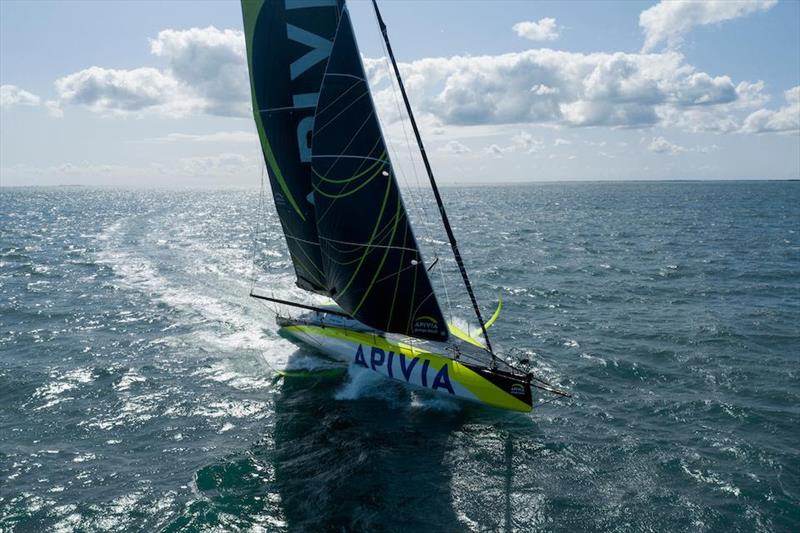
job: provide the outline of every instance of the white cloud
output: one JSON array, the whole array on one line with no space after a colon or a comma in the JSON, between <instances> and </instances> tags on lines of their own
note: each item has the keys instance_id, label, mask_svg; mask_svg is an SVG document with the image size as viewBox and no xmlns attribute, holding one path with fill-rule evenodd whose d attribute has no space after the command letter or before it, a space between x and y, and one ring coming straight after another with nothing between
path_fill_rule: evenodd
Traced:
<instances>
[{"instance_id":1,"label":"white cloud","mask_svg":"<svg viewBox=\"0 0 800 533\"><path fill-rule=\"evenodd\" d=\"M678 116L696 108L717 109L725 105L742 106L746 98L751 105L764 86L758 83L742 82L736 86L729 76L715 76L698 71L677 51L654 54L619 53L580 53L542 49L491 56L460 56L421 59L400 66L416 109L422 114L427 113L442 125L472 125L534 123L573 126L647 127L660 124L668 116L674 123ZM386 81L375 85L377 101L384 117L398 118Z\"/></svg>"},{"instance_id":2,"label":"white cloud","mask_svg":"<svg viewBox=\"0 0 800 533\"><path fill-rule=\"evenodd\" d=\"M537 22L527 21L516 23L512 28L517 35L524 38L535 41L551 41L557 39L559 34L555 18L546 17L541 19Z\"/></svg>"},{"instance_id":3,"label":"white cloud","mask_svg":"<svg viewBox=\"0 0 800 533\"><path fill-rule=\"evenodd\" d=\"M110 69L94 66L63 77L56 81L56 89L59 97L58 104L75 104L103 114L122 114L148 112L169 116L184 116L191 113L205 113L224 116L247 116L249 112L249 79L246 66L244 37L241 31L223 30L210 26L205 28L194 28L187 30L163 30L150 42L151 53L168 61L169 68Z\"/></svg>"},{"instance_id":4,"label":"white cloud","mask_svg":"<svg viewBox=\"0 0 800 533\"><path fill-rule=\"evenodd\" d=\"M225 143L253 143L258 142L258 138L255 133L246 131L221 131L208 134L199 134L171 133L165 136L153 139L157 141L174 142L202 142Z\"/></svg>"},{"instance_id":5,"label":"white cloud","mask_svg":"<svg viewBox=\"0 0 800 533\"><path fill-rule=\"evenodd\" d=\"M252 156L229 152L203 156L178 158L173 160L157 162L121 164L85 161L70 161L58 164L45 166L34 166L26 164L17 164L0 168L0 176L14 183L28 185L49 185L61 183L106 184L126 180L129 184L151 186L204 184L251 185L261 163L260 159Z\"/></svg>"},{"instance_id":6,"label":"white cloud","mask_svg":"<svg viewBox=\"0 0 800 533\"><path fill-rule=\"evenodd\" d=\"M663 106L658 109L661 126L674 127L686 131L695 132L731 133L739 130L740 125L730 106L721 106L710 108L691 108L685 109Z\"/></svg>"},{"instance_id":7,"label":"white cloud","mask_svg":"<svg viewBox=\"0 0 800 533\"><path fill-rule=\"evenodd\" d=\"M152 68L139 68L130 70L108 69L94 66L58 79L55 84L60 104L71 104L82 105L95 112L115 114L141 111L147 109L155 109L171 115L179 115L200 104L191 98L177 80L168 73Z\"/></svg>"},{"instance_id":8,"label":"white cloud","mask_svg":"<svg viewBox=\"0 0 800 533\"><path fill-rule=\"evenodd\" d=\"M204 28L192 28L188 30L177 30L169 29L159 32L157 38L151 41L151 51L154 55L165 58L169 61L171 75L181 83L191 88L193 92L204 100L204 111L211 114L226 116L249 116L250 87L246 61L246 50L243 32L229 29L219 30L213 26Z\"/></svg>"},{"instance_id":9,"label":"white cloud","mask_svg":"<svg viewBox=\"0 0 800 533\"><path fill-rule=\"evenodd\" d=\"M686 61L682 54L674 51L647 54L629 53L578 53L544 49L531 50L492 56L459 56L422 59L400 65L419 119L436 125L439 131L445 126L496 127L503 124L537 124L576 127L646 128L656 126L674 127L685 131L724 133L740 131L744 118L769 100L763 81L735 81L726 75L714 75L700 71ZM401 118L385 77L373 87L381 116L390 123ZM766 117L765 111L756 116Z\"/></svg>"},{"instance_id":10,"label":"white cloud","mask_svg":"<svg viewBox=\"0 0 800 533\"><path fill-rule=\"evenodd\" d=\"M531 92L539 96L554 94L558 94L560 89L549 87L543 84L538 84L531 87Z\"/></svg>"},{"instance_id":11,"label":"white cloud","mask_svg":"<svg viewBox=\"0 0 800 533\"><path fill-rule=\"evenodd\" d=\"M784 96L786 101L786 105L776 111L765 109L758 110L749 115L745 120L742 128L742 132L751 133L782 132L793 132L800 131L800 86L796 86L784 92Z\"/></svg>"},{"instance_id":12,"label":"white cloud","mask_svg":"<svg viewBox=\"0 0 800 533\"><path fill-rule=\"evenodd\" d=\"M681 104L686 106L703 105L710 105L728 103L736 100L738 96L736 88L728 76L722 76L712 77L704 72L699 72L691 75L681 82L676 89L676 97Z\"/></svg>"},{"instance_id":13,"label":"white cloud","mask_svg":"<svg viewBox=\"0 0 800 533\"><path fill-rule=\"evenodd\" d=\"M515 150L513 147L501 147L496 144L491 144L484 149L484 152L490 155L497 157L502 157L502 154L508 152Z\"/></svg>"},{"instance_id":14,"label":"white cloud","mask_svg":"<svg viewBox=\"0 0 800 533\"><path fill-rule=\"evenodd\" d=\"M471 152L471 149L462 143L455 140L451 140L446 143L441 149L441 151L450 153L455 154L461 154Z\"/></svg>"},{"instance_id":15,"label":"white cloud","mask_svg":"<svg viewBox=\"0 0 800 533\"><path fill-rule=\"evenodd\" d=\"M654 137L648 148L649 151L660 154L676 155L679 153L687 151L686 148L672 143L661 136L657 137Z\"/></svg>"},{"instance_id":16,"label":"white cloud","mask_svg":"<svg viewBox=\"0 0 800 533\"><path fill-rule=\"evenodd\" d=\"M50 115L56 118L61 118L64 114L62 108L57 100L47 100L44 105Z\"/></svg>"},{"instance_id":17,"label":"white cloud","mask_svg":"<svg viewBox=\"0 0 800 533\"><path fill-rule=\"evenodd\" d=\"M215 155L183 158L179 161L179 169L184 173L191 176L238 176L245 172L253 174L258 167L258 163L252 158L236 153L224 153Z\"/></svg>"},{"instance_id":18,"label":"white cloud","mask_svg":"<svg viewBox=\"0 0 800 533\"><path fill-rule=\"evenodd\" d=\"M45 166L35 166L22 163L0 168L0 176L14 183L22 185L47 185L69 183L109 183L109 179L134 178L143 174L151 176L155 174L155 167L151 166L145 169L122 164L112 164L97 162L82 161L78 162L66 162L58 164Z\"/></svg>"},{"instance_id":19,"label":"white cloud","mask_svg":"<svg viewBox=\"0 0 800 533\"><path fill-rule=\"evenodd\" d=\"M650 54L624 53L580 53L541 49L490 56L459 56L423 59L400 65L420 121L441 133L446 126L465 126L531 123L576 127L596 126L638 128L664 125L691 131L776 131L791 127L792 111L753 111L767 101L763 81L735 83L729 76L704 73L686 62L683 55L674 51ZM182 30L166 29L150 42L151 53L168 61L168 68L108 69L94 66L56 80L57 99L44 103L52 115L59 115L67 104L79 105L103 114L150 113L163 116L182 116L201 113L240 117L249 115L250 97L243 34L239 31L211 27ZM394 122L404 115L390 87L384 58L364 59L383 121ZM12 86L3 93L4 102L37 101L38 97ZM746 110L751 113L747 127L741 129ZM457 154L458 148L447 144L443 149Z\"/></svg>"},{"instance_id":20,"label":"white cloud","mask_svg":"<svg viewBox=\"0 0 800 533\"><path fill-rule=\"evenodd\" d=\"M708 1L686 0L663 0L657 4L641 13L639 19L639 23L645 35L645 41L643 47L643 52L650 51L662 42L666 42L669 47L674 47L680 44L684 35L696 26L716 23L741 17L757 11L769 9L776 4L778 0L714 0Z\"/></svg>"},{"instance_id":21,"label":"white cloud","mask_svg":"<svg viewBox=\"0 0 800 533\"><path fill-rule=\"evenodd\" d=\"M720 147L715 144L708 146L701 146L689 147L683 146L670 142L662 136L653 137L647 149L653 153L673 155L690 152L706 154L718 150Z\"/></svg>"},{"instance_id":22,"label":"white cloud","mask_svg":"<svg viewBox=\"0 0 800 533\"><path fill-rule=\"evenodd\" d=\"M542 141L533 137L530 133L524 131L515 135L512 140L520 149L522 151L529 153L533 153L542 149L543 145Z\"/></svg>"},{"instance_id":23,"label":"white cloud","mask_svg":"<svg viewBox=\"0 0 800 533\"><path fill-rule=\"evenodd\" d=\"M9 107L17 105L32 106L40 105L41 99L37 96L14 85L6 84L0 86L0 106L5 107Z\"/></svg>"}]
</instances>

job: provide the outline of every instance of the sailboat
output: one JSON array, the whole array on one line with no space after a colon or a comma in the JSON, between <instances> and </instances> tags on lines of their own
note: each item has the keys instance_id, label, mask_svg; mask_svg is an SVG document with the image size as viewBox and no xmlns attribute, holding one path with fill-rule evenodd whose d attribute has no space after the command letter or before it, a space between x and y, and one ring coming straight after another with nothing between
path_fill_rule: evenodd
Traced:
<instances>
[{"instance_id":1,"label":"sailboat","mask_svg":"<svg viewBox=\"0 0 800 533\"><path fill-rule=\"evenodd\" d=\"M375 0L373 6L452 251L482 333L478 339L446 321L429 277L429 270L414 235L376 111L345 0L242 0L242 5L253 112L275 204L300 289L330 298L335 305L313 305L250 291L253 297L304 310L300 316L277 313L280 334L313 347L330 356L431 392L513 411L530 412L533 405L532 387L561 393L523 368L495 354L487 330L492 323L484 321L441 198L388 37L388 33Z\"/></svg>"}]
</instances>

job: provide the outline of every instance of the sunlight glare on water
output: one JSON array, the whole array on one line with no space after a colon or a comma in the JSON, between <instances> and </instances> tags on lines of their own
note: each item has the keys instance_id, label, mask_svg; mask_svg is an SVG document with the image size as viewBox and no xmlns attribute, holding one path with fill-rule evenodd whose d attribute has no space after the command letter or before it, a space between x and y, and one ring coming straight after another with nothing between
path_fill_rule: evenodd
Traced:
<instances>
[{"instance_id":1,"label":"sunlight glare on water","mask_svg":"<svg viewBox=\"0 0 800 533\"><path fill-rule=\"evenodd\" d=\"M443 189L443 194L480 301L489 313L501 294L505 305L491 336L499 348L528 352L541 375L571 390L574 400L557 399L527 415L500 412L412 390L357 369L336 377L278 379L274 369L329 369L336 364L279 336L270 307L249 297L258 194L253 191L130 191L75 188L0 190L0 530L390 530L479 531L684 530L788 531L800 528L800 461L797 446L800 417L800 240L800 188L796 182L731 182L723 183L590 183ZM299 299L278 225L270 211L256 251L259 288ZM471 314L452 261L438 245L454 316L461 321ZM434 221L417 218L418 235L441 234Z\"/></svg>"}]
</instances>

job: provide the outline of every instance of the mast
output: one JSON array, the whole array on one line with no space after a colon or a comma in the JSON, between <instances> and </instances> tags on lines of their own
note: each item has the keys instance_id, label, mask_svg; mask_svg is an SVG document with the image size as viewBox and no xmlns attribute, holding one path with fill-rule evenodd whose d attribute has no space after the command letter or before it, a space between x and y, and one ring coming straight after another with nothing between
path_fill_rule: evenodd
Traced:
<instances>
[{"instance_id":1,"label":"mast","mask_svg":"<svg viewBox=\"0 0 800 533\"><path fill-rule=\"evenodd\" d=\"M413 130L437 204L454 256L473 307L479 322L488 349L494 359L495 355L492 348L486 328L461 255L436 183L410 103L393 52L388 36L387 28L381 16L376 0L372 1L379 25L393 68Z\"/></svg>"}]
</instances>

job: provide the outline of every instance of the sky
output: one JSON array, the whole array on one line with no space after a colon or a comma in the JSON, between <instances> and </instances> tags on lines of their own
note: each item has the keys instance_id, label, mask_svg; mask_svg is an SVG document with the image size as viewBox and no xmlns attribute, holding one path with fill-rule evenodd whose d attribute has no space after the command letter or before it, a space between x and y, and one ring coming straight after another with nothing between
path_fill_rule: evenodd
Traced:
<instances>
[{"instance_id":1,"label":"sky","mask_svg":"<svg viewBox=\"0 0 800 533\"><path fill-rule=\"evenodd\" d=\"M574 180L725 179L800 179L800 0L744 0L641 2L426 1L382 0L381 9L437 179L444 184ZM0 186L77 184L110 186L257 187L263 162L252 118L240 6L236 1L0 1ZM399 173L412 185L423 168L405 136L411 132L400 110L370 3L353 0L348 3L381 120Z\"/></svg>"}]
</instances>

